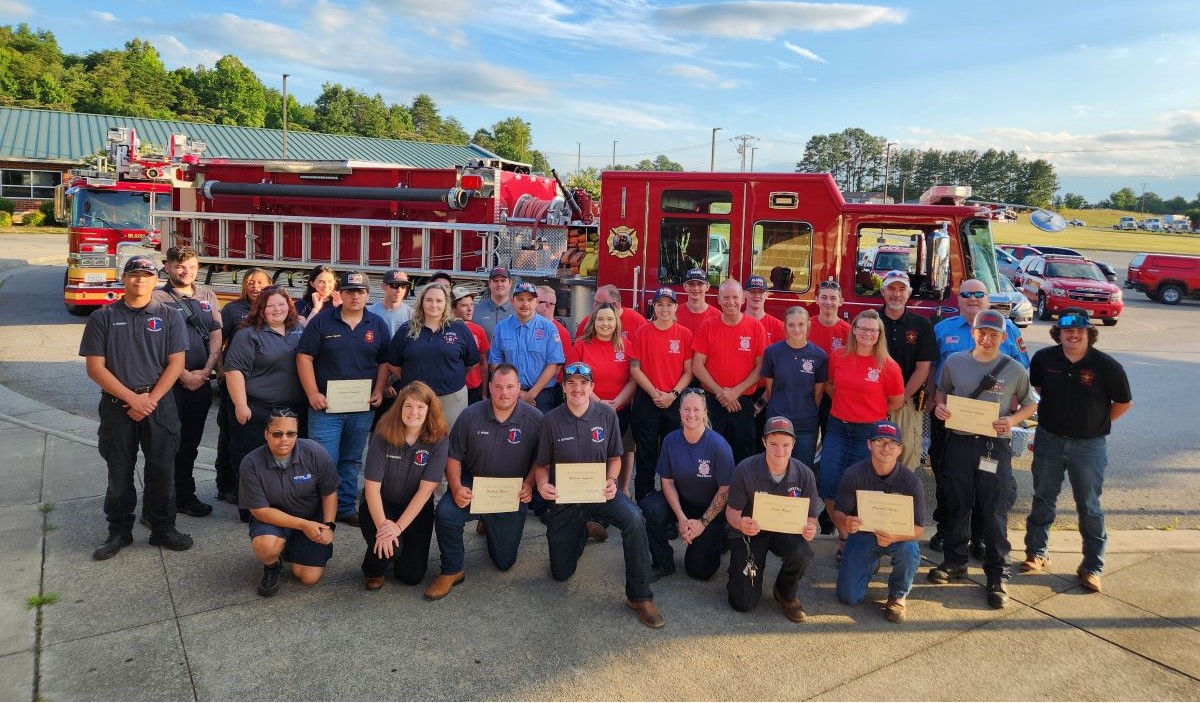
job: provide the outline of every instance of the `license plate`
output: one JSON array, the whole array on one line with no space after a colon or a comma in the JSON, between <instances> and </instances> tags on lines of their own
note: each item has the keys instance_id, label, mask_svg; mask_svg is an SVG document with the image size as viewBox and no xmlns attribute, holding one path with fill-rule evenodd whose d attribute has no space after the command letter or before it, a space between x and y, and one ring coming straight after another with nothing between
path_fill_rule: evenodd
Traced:
<instances>
[{"instance_id":1,"label":"license plate","mask_svg":"<svg viewBox=\"0 0 1200 703\"><path fill-rule=\"evenodd\" d=\"M107 257L103 256L98 257L80 257L80 264L82 267L99 268L104 268L107 264Z\"/></svg>"},{"instance_id":2,"label":"license plate","mask_svg":"<svg viewBox=\"0 0 1200 703\"><path fill-rule=\"evenodd\" d=\"M87 283L103 283L107 282L107 274L103 273L85 273L84 280Z\"/></svg>"}]
</instances>

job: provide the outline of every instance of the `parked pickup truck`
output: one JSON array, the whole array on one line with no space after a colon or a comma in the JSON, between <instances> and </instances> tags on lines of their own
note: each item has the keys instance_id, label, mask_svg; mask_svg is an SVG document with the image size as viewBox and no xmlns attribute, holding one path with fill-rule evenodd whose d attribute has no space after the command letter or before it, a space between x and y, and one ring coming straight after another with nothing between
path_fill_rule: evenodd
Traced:
<instances>
[{"instance_id":1,"label":"parked pickup truck","mask_svg":"<svg viewBox=\"0 0 1200 703\"><path fill-rule=\"evenodd\" d=\"M1139 253L1135 255L1128 265L1125 286L1145 293L1148 298L1170 305L1178 305L1185 296L1200 296L1200 257L1168 254Z\"/></svg>"},{"instance_id":2,"label":"parked pickup truck","mask_svg":"<svg viewBox=\"0 0 1200 703\"><path fill-rule=\"evenodd\" d=\"M1100 319L1106 325L1115 325L1123 309L1122 289L1106 280L1104 275L1096 265L1080 256L1054 255L1030 256L1023 260L1014 280L1015 285L1035 307L1038 318L1044 321L1050 320L1066 307L1081 307L1094 319Z\"/></svg>"}]
</instances>

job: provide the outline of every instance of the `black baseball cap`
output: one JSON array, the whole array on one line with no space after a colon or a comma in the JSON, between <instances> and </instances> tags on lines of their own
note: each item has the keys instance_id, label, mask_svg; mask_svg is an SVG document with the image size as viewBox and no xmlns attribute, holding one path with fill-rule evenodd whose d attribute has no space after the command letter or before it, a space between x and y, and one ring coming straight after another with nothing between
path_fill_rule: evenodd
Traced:
<instances>
[{"instance_id":1,"label":"black baseball cap","mask_svg":"<svg viewBox=\"0 0 1200 703\"><path fill-rule=\"evenodd\" d=\"M150 257L144 256L134 256L127 261L123 270L122 276L134 273L142 273L157 276L158 272L156 264Z\"/></svg>"},{"instance_id":2,"label":"black baseball cap","mask_svg":"<svg viewBox=\"0 0 1200 703\"><path fill-rule=\"evenodd\" d=\"M369 290L369 280L366 274L355 271L350 271L342 274L339 283L339 291L360 290L366 291Z\"/></svg>"}]
</instances>

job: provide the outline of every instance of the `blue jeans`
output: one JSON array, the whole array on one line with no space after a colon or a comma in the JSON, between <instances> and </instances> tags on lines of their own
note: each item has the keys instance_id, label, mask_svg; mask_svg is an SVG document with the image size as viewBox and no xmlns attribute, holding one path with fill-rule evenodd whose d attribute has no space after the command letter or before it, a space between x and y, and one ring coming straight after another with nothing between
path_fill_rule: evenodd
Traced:
<instances>
[{"instance_id":1,"label":"blue jeans","mask_svg":"<svg viewBox=\"0 0 1200 703\"><path fill-rule=\"evenodd\" d=\"M684 561L685 572L693 579L708 580L716 573L720 566L723 548L726 541L726 522L723 510L685 550ZM639 505L645 518L647 534L653 565L666 569L674 569L674 552L667 538L667 527L678 522L663 493L655 491L643 498ZM680 505L685 515L690 519L700 519L709 508L709 504L699 505L689 504L681 499Z\"/></svg>"},{"instance_id":2,"label":"blue jeans","mask_svg":"<svg viewBox=\"0 0 1200 703\"><path fill-rule=\"evenodd\" d=\"M329 413L319 410L311 410L308 417L308 430L309 438L320 443L336 466L339 477L337 514L341 516L355 513L357 508L358 482L363 453L368 437L374 415L373 411L342 413Z\"/></svg>"},{"instance_id":3,"label":"blue jeans","mask_svg":"<svg viewBox=\"0 0 1200 703\"><path fill-rule=\"evenodd\" d=\"M795 442L792 452L792 457L798 460L806 466L815 471L814 465L817 440L817 429L809 431L796 431Z\"/></svg>"},{"instance_id":4,"label":"blue jeans","mask_svg":"<svg viewBox=\"0 0 1200 703\"><path fill-rule=\"evenodd\" d=\"M1104 473L1107 465L1106 438L1074 439L1057 435L1038 427L1035 436L1032 470L1034 497L1030 515L1026 518L1026 555L1046 556L1050 528L1056 517L1056 503L1065 475L1069 477L1077 511L1084 558L1082 564L1083 570L1097 574L1102 574L1107 537L1103 512L1100 503Z\"/></svg>"},{"instance_id":5,"label":"blue jeans","mask_svg":"<svg viewBox=\"0 0 1200 703\"><path fill-rule=\"evenodd\" d=\"M650 555L643 515L631 499L619 492L612 500L597 504L551 505L547 513L547 537L552 578L564 582L574 574L588 538L586 527L587 520L614 525L621 530L625 567L625 586L626 598L631 601L644 601L654 599L649 583L650 573Z\"/></svg>"},{"instance_id":6,"label":"blue jeans","mask_svg":"<svg viewBox=\"0 0 1200 703\"><path fill-rule=\"evenodd\" d=\"M846 467L864 459L869 455L867 441L872 430L872 424L868 423L857 424L845 422L831 415L826 424L818 486L820 497L824 499L835 499L840 481Z\"/></svg>"},{"instance_id":7,"label":"blue jeans","mask_svg":"<svg viewBox=\"0 0 1200 703\"><path fill-rule=\"evenodd\" d=\"M475 516L470 513L470 505L462 509L455 503L451 492L447 490L437 504L435 516L436 535L440 553L442 574L456 574L464 570L465 552L463 530L466 523L478 519L487 526L486 539L488 553L492 561L500 571L507 571L515 564L523 532L528 505L522 502L516 512L488 514Z\"/></svg>"},{"instance_id":8,"label":"blue jeans","mask_svg":"<svg viewBox=\"0 0 1200 703\"><path fill-rule=\"evenodd\" d=\"M897 599L905 599L909 593L921 559L919 544L914 540L895 542L885 548L879 546L873 532L857 532L848 536L837 575L836 592L838 599L845 604L854 605L862 601L865 597L880 556L885 553L891 557L892 572L888 580L888 596Z\"/></svg>"}]
</instances>

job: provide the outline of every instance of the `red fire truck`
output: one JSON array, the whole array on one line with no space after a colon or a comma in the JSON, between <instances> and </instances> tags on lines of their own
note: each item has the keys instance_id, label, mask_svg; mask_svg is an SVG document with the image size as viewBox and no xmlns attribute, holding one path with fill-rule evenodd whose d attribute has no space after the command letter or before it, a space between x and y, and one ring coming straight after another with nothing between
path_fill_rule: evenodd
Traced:
<instances>
[{"instance_id":1,"label":"red fire truck","mask_svg":"<svg viewBox=\"0 0 1200 703\"><path fill-rule=\"evenodd\" d=\"M910 251L908 270L915 291L910 306L934 317L956 311L947 299L951 285L972 275L995 287L998 279L986 207L962 205L964 193L954 186L930 193L927 202L952 204L888 205L847 203L828 174L605 172L599 208L581 190L569 191L553 178L529 174L526 167L501 160L481 161L457 168L427 169L358 162L239 161L207 159L182 167L172 206L151 213L164 247L182 242L196 247L205 265L203 279L222 293L236 294L239 270L256 265L272 271L275 281L301 290L316 263L377 274L398 266L419 282L436 271L447 271L458 281L481 287L491 266L507 266L514 275L558 288L561 316L578 319L589 312L596 285L616 284L626 304L646 311L646 290L665 285L680 290L688 268L705 268L712 283L759 274L772 283L769 311L779 316L790 305L814 303L818 283L831 278L842 283L847 315L883 303L877 292L856 285L860 252L882 246Z\"/></svg>"},{"instance_id":2,"label":"red fire truck","mask_svg":"<svg viewBox=\"0 0 1200 703\"><path fill-rule=\"evenodd\" d=\"M180 135L173 136L167 155L139 156L140 141L132 128L114 127L107 134L107 156L94 168L73 170L55 192L56 218L68 224L67 270L64 279L64 302L68 311L77 315L86 315L96 308L114 301L123 294L118 274L127 259L136 254L153 253L159 246L157 234L151 226L151 210L171 210L173 186L178 183L179 169L187 161L196 161L204 148L203 144L189 142Z\"/></svg>"}]
</instances>

